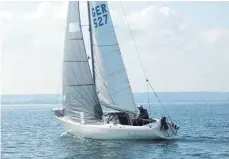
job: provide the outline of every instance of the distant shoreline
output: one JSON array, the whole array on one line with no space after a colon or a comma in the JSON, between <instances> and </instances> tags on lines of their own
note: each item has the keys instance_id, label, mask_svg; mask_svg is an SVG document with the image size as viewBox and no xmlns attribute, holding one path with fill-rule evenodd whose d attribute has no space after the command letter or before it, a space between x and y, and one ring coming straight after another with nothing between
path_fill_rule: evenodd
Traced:
<instances>
[{"instance_id":1,"label":"distant shoreline","mask_svg":"<svg viewBox=\"0 0 229 159\"><path fill-rule=\"evenodd\" d=\"M225 101L227 102L221 101L217 101L219 102L181 102L167 103L163 103L163 105L204 105L208 104L213 105L224 104L228 104L229 107L229 102ZM37 105L42 106L46 106L48 105L56 107L57 105L57 107L62 105L62 103L2 103L1 106L32 106ZM135 103L138 105L143 105L148 106L148 103ZM160 103L151 103L150 106L153 106L160 105Z\"/></svg>"},{"instance_id":2,"label":"distant shoreline","mask_svg":"<svg viewBox=\"0 0 229 159\"><path fill-rule=\"evenodd\" d=\"M162 102L165 104L168 103L170 104L175 103L179 104L192 103L228 103L229 101L229 92L157 92L157 94ZM16 95L1 95L1 104L58 104L62 103L63 97L61 94L24 94L18 95L14 94ZM151 92L149 96L150 96L150 100L148 100L148 94L146 93L134 93L134 98L136 103L148 103L157 104L158 102L157 98L155 97L154 93Z\"/></svg>"},{"instance_id":3,"label":"distant shoreline","mask_svg":"<svg viewBox=\"0 0 229 159\"><path fill-rule=\"evenodd\" d=\"M199 93L205 93L209 94L214 93L221 93L225 94L223 93L229 94L229 91L227 92L228 91L224 92L217 92L209 91L211 92L203 91L183 91L177 92L173 91L169 92L171 91L165 92L164 91L160 92L159 91L155 93L169 93L167 94L174 93L172 94L180 93L184 93L189 94L196 93L194 94ZM24 95L22 96L27 95L63 95L61 94L52 94L54 93L46 94L47 93L41 94L35 94L29 93L27 94L1 94L1 96L17 96L21 95L19 96ZM147 92L133 92L133 94L144 94ZM154 92L150 92L148 93L152 93Z\"/></svg>"}]
</instances>

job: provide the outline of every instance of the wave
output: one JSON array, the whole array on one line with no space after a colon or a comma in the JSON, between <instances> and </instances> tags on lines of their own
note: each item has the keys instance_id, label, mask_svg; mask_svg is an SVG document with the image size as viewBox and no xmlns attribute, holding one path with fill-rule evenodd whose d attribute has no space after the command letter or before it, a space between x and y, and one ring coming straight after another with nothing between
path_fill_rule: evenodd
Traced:
<instances>
[{"instance_id":1,"label":"wave","mask_svg":"<svg viewBox=\"0 0 229 159\"><path fill-rule=\"evenodd\" d=\"M229 143L229 137L220 137L204 136L200 136L196 137L192 136L184 136L176 140L179 142L199 142L197 143L201 142L210 143L208 142L213 143L211 142L218 143Z\"/></svg>"}]
</instances>

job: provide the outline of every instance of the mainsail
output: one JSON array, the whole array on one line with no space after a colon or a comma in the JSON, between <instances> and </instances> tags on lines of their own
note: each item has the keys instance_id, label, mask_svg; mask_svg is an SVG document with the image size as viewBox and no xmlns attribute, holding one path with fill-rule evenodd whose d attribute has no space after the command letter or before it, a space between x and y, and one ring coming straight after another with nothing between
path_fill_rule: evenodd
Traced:
<instances>
[{"instance_id":1,"label":"mainsail","mask_svg":"<svg viewBox=\"0 0 229 159\"><path fill-rule=\"evenodd\" d=\"M133 97L133 96L123 61L118 43L109 10L108 5L106 1L94 1L90 2L91 12L91 20L93 24L93 30L96 42L94 46L99 54L99 60L97 63L101 62L100 66L102 71L102 79L100 78L96 78L97 82L95 83L99 83L98 80L103 80L104 85L103 86L103 93L106 99L108 93L111 100L108 100L113 104L125 109L129 111L136 112L137 110ZM101 90L101 85L97 85L98 90ZM97 77L99 77L98 72L97 73Z\"/></svg>"},{"instance_id":2,"label":"mainsail","mask_svg":"<svg viewBox=\"0 0 229 159\"><path fill-rule=\"evenodd\" d=\"M79 2L73 1L69 1L67 19L67 25L65 35L64 57L63 66L63 86L64 104L63 102L65 116L67 116L79 122L89 122L102 119L102 111L95 88L92 77L88 60L86 53L81 27L79 7Z\"/></svg>"}]
</instances>

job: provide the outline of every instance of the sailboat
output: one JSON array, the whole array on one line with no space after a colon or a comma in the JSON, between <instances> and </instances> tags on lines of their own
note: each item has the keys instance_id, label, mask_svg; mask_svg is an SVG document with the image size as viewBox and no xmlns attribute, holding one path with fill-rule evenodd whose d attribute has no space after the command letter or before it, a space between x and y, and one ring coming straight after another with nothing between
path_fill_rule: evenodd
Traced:
<instances>
[{"instance_id":1,"label":"sailboat","mask_svg":"<svg viewBox=\"0 0 229 159\"><path fill-rule=\"evenodd\" d=\"M63 90L63 107L53 109L55 116L67 131L72 135L95 139L102 139L106 140L115 139L117 140L122 139L172 139L177 135L177 128L173 123L168 121L165 116L159 119L148 118L144 119L140 118L141 124L139 124L139 112L135 102L124 64L121 52L118 43L107 2L105 1L95 1L87 2L89 29L91 47L91 53L92 69L90 69L89 60L87 56L84 41L80 16L80 9L78 1L69 1L68 8L64 47L63 74L62 86Z\"/></svg>"}]
</instances>

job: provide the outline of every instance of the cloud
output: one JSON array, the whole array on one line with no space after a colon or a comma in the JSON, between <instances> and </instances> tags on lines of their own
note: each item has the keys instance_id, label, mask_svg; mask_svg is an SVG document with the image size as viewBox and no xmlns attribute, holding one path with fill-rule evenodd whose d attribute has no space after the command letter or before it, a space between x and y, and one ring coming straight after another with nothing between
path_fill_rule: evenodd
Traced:
<instances>
[{"instance_id":1,"label":"cloud","mask_svg":"<svg viewBox=\"0 0 229 159\"><path fill-rule=\"evenodd\" d=\"M161 7L160 10L160 12L167 16L171 15L172 14L177 13L175 12L168 7L164 6L166 7Z\"/></svg>"},{"instance_id":2,"label":"cloud","mask_svg":"<svg viewBox=\"0 0 229 159\"><path fill-rule=\"evenodd\" d=\"M50 8L51 10L51 7L50 2L42 2L39 6L37 10L34 15L37 19L38 18L41 17L47 13Z\"/></svg>"},{"instance_id":3,"label":"cloud","mask_svg":"<svg viewBox=\"0 0 229 159\"><path fill-rule=\"evenodd\" d=\"M229 65L229 53L228 55L229 47L228 42L229 38L228 29L199 29L191 27L185 19L179 12L175 11L168 7L150 6L138 12L133 12L127 15L128 21L133 32L137 47L140 52L145 71L155 87L158 91L210 91L228 91L229 87L228 83L229 77ZM117 33L119 36L119 43L124 53L124 59L129 75L133 90L145 91L145 78L141 68L138 57L127 26L126 29L117 29ZM118 11L115 14L116 26L120 27L125 22L121 22L122 12ZM138 82L142 80L142 84Z\"/></svg>"},{"instance_id":4,"label":"cloud","mask_svg":"<svg viewBox=\"0 0 229 159\"><path fill-rule=\"evenodd\" d=\"M4 93L57 93L60 82L61 64L63 53L62 55L63 47L64 30L65 24L64 26L65 19L56 19L47 15L47 10L52 16L55 10L52 9L53 6L47 3L41 3L44 4L39 6L35 13L30 13L30 15L36 15L26 19L23 15L15 17L5 23L2 29L4 38L4 46L2 58L3 60L3 67L2 71L3 77L3 84L2 89Z\"/></svg>"},{"instance_id":5,"label":"cloud","mask_svg":"<svg viewBox=\"0 0 229 159\"><path fill-rule=\"evenodd\" d=\"M61 81L60 76L62 68L63 47L66 18L66 13L62 14L67 9L66 2L59 2L47 3L42 2L37 4L37 8L33 12L26 10L24 12L20 12L20 16L15 16L5 22L1 29L3 38L3 43L4 47L2 55L3 62L2 66L3 82L2 90L5 94L10 93L60 93L61 89L58 90ZM21 3L22 7L29 8L33 3ZM88 24L84 17L82 24ZM86 13L82 13L82 17L88 16ZM84 27L85 35L89 31ZM85 2L80 4L85 8ZM86 46L88 46L88 40L85 40Z\"/></svg>"},{"instance_id":6,"label":"cloud","mask_svg":"<svg viewBox=\"0 0 229 159\"><path fill-rule=\"evenodd\" d=\"M151 5L139 11L133 10L127 13L127 18L134 35L135 40L143 62L144 68L152 84L157 91L229 91L229 70L228 53L229 47L228 42L229 38L228 29L223 29L215 27L210 27L206 29L202 29L186 20L184 15L168 6L163 6ZM34 11L29 10L34 3L22 3L17 8L23 7L28 8L19 12L15 17L14 9L10 10L4 10L4 21L2 21L1 32L4 38L4 52L2 56L3 60L3 93L58 93L58 88L60 84L60 77L63 53L63 43L66 18L67 2L44 2L36 4ZM111 7L111 12L121 50L132 88L134 92L146 91L145 79L139 62L139 58L137 54L127 25L121 7ZM86 3L81 3L82 25L88 24L87 20ZM85 37L85 42L87 49L87 53L89 53L88 28L83 26L83 30Z\"/></svg>"},{"instance_id":7,"label":"cloud","mask_svg":"<svg viewBox=\"0 0 229 159\"><path fill-rule=\"evenodd\" d=\"M5 10L0 10L0 20L7 20L12 18L12 12Z\"/></svg>"},{"instance_id":8,"label":"cloud","mask_svg":"<svg viewBox=\"0 0 229 159\"><path fill-rule=\"evenodd\" d=\"M25 19L55 19L53 18L57 19L66 18L67 4L69 3L65 2L53 2L43 1L45 2L40 2L40 3L37 8L35 12L34 11L29 13L25 15L24 16Z\"/></svg>"},{"instance_id":9,"label":"cloud","mask_svg":"<svg viewBox=\"0 0 229 159\"><path fill-rule=\"evenodd\" d=\"M2 35L2 32L1 34L3 26L5 21L10 20L11 19L13 15L12 12L5 10L0 10L0 35ZM1 36L0 38L2 38Z\"/></svg>"},{"instance_id":10,"label":"cloud","mask_svg":"<svg viewBox=\"0 0 229 159\"><path fill-rule=\"evenodd\" d=\"M229 29L208 29L203 31L201 37L202 35L203 40L207 41L205 42L214 43L218 41L216 40L219 40L221 38L228 38L229 36Z\"/></svg>"}]
</instances>

